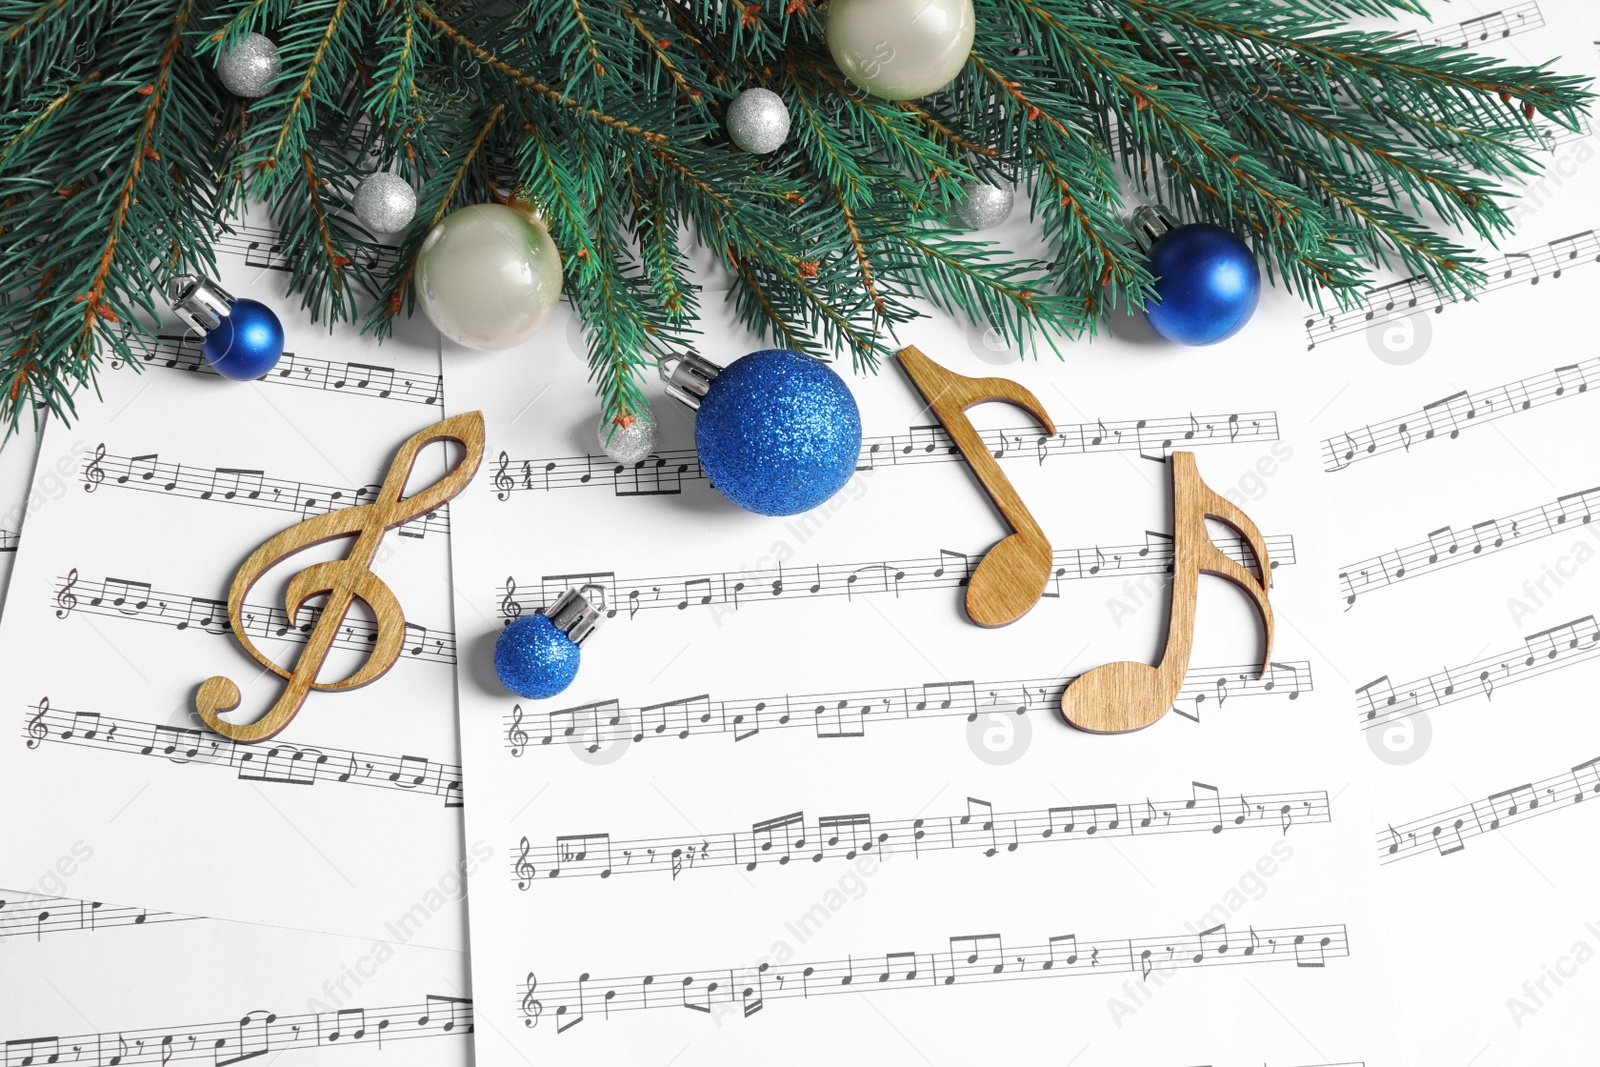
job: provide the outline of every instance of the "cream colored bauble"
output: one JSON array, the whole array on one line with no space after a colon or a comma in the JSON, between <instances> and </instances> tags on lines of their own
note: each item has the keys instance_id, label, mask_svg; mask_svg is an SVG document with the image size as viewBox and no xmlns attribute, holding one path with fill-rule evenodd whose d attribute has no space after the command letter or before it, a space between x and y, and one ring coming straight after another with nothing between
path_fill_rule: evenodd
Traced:
<instances>
[{"instance_id":1,"label":"cream colored bauble","mask_svg":"<svg viewBox=\"0 0 1600 1067\"><path fill-rule=\"evenodd\" d=\"M445 218L427 234L418 256L415 283L418 302L431 322L449 339L474 349L505 349L529 339L545 324L558 303L563 283L560 256L546 228L530 214L499 204L480 204L459 209Z\"/></svg>"},{"instance_id":2,"label":"cream colored bauble","mask_svg":"<svg viewBox=\"0 0 1600 1067\"><path fill-rule=\"evenodd\" d=\"M825 36L834 60L849 79L874 96L892 100L914 99L933 93L950 83L963 68L971 49L975 30L975 18L972 0L832 0Z\"/></svg>"}]
</instances>

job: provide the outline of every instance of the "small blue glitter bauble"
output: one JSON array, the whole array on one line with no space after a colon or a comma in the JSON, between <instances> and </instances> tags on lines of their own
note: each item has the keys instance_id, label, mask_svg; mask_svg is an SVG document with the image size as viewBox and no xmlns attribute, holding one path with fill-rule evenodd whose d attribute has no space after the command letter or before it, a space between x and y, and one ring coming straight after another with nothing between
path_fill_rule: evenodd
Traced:
<instances>
[{"instance_id":1,"label":"small blue glitter bauble","mask_svg":"<svg viewBox=\"0 0 1600 1067\"><path fill-rule=\"evenodd\" d=\"M201 350L208 362L221 376L236 380L251 380L261 377L274 367L282 353L285 341L283 328L277 316L265 305L250 299L235 299L227 316L222 316L220 324L205 335Z\"/></svg>"},{"instance_id":2,"label":"small blue glitter bauble","mask_svg":"<svg viewBox=\"0 0 1600 1067\"><path fill-rule=\"evenodd\" d=\"M580 663L580 648L545 615L536 614L518 618L505 627L497 640L495 650L495 666L498 677L506 688L525 698L541 699L553 696L565 690L575 678Z\"/></svg>"},{"instance_id":3,"label":"small blue glitter bauble","mask_svg":"<svg viewBox=\"0 0 1600 1067\"><path fill-rule=\"evenodd\" d=\"M1148 268L1157 279L1155 290L1161 301L1148 304L1145 311L1152 326L1165 338L1186 345L1208 345L1231 337L1247 323L1256 308L1260 293L1260 272L1255 258L1244 242L1220 227L1199 223L1182 226L1163 234L1150 249Z\"/></svg>"},{"instance_id":4,"label":"small blue glitter bauble","mask_svg":"<svg viewBox=\"0 0 1600 1067\"><path fill-rule=\"evenodd\" d=\"M857 467L862 434L859 410L845 381L826 364L797 352L775 349L758 351L736 360L713 379L696 415L695 438L699 461L711 483L736 505L761 514L779 516L798 514L820 505L843 487Z\"/></svg>"}]
</instances>

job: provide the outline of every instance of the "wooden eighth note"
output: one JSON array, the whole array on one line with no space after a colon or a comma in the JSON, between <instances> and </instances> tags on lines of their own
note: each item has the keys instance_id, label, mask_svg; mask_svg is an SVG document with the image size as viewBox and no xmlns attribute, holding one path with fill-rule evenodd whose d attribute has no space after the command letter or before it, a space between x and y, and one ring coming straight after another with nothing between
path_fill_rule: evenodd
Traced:
<instances>
[{"instance_id":1,"label":"wooden eighth note","mask_svg":"<svg viewBox=\"0 0 1600 1067\"><path fill-rule=\"evenodd\" d=\"M1054 424L1035 395L1015 381L997 377L974 379L959 375L931 361L915 347L906 347L896 357L939 420L1000 513L1014 531L990 549L971 572L966 593L966 611L974 623L988 628L1011 624L1029 611L1043 594L1052 570L1051 544L965 414L967 408L987 400L1001 400L1031 413L1051 435L1055 432Z\"/></svg>"},{"instance_id":2,"label":"wooden eighth note","mask_svg":"<svg viewBox=\"0 0 1600 1067\"><path fill-rule=\"evenodd\" d=\"M389 529L433 511L464 489L478 470L484 450L484 427L481 412L469 412L438 422L416 433L399 448L373 501L320 515L284 530L261 545L238 570L229 590L228 613L234 635L256 662L289 682L285 690L264 717L245 725L224 721L218 714L237 708L242 697L236 684L226 676L212 676L200 684L196 698L197 714L209 728L235 742L251 744L270 739L290 724L311 690L332 691L352 689L377 680L394 664L404 644L406 629L402 610L393 592L370 568L381 539ZM341 537L355 537L346 558L316 563L295 574L288 584L285 607L291 626L307 600L324 593L328 598L292 671L278 665L255 646L246 633L241 610L246 596L261 575L289 556L312 545ZM315 679L356 598L370 606L376 619L376 636L366 661L349 678L322 684ZM465 457L442 478L407 497L401 497L418 454L427 444L451 439L465 447Z\"/></svg>"},{"instance_id":3,"label":"wooden eighth note","mask_svg":"<svg viewBox=\"0 0 1600 1067\"><path fill-rule=\"evenodd\" d=\"M1193 452L1171 453L1174 506L1173 582L1167 638L1160 662L1155 666L1127 660L1099 666L1081 675L1066 688L1060 704L1067 723L1091 733L1117 733L1133 731L1152 724L1173 706L1184 680L1192 650L1199 576L1202 572L1227 579L1249 594L1265 626L1265 646L1260 673L1267 671L1274 637L1274 617L1268 598L1270 564L1264 540L1254 522L1237 507L1211 490L1199 477ZM1235 529L1252 548L1262 574L1259 579L1214 546L1205 523L1208 517Z\"/></svg>"}]
</instances>

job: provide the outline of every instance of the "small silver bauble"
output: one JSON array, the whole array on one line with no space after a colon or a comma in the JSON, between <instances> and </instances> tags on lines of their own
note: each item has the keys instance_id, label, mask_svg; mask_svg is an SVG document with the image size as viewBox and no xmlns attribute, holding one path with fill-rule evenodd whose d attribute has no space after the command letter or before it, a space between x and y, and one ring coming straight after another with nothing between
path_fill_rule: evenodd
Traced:
<instances>
[{"instance_id":1,"label":"small silver bauble","mask_svg":"<svg viewBox=\"0 0 1600 1067\"><path fill-rule=\"evenodd\" d=\"M726 124L731 140L742 150L756 154L767 154L780 148L788 137L791 122L789 112L783 100L778 94L763 88L750 88L741 92L728 107L726 113Z\"/></svg>"},{"instance_id":2,"label":"small silver bauble","mask_svg":"<svg viewBox=\"0 0 1600 1067\"><path fill-rule=\"evenodd\" d=\"M396 174L381 172L369 175L359 183L353 201L353 209L358 219L367 230L376 233L395 233L405 228L414 216L417 202L415 193L409 182Z\"/></svg>"},{"instance_id":3,"label":"small silver bauble","mask_svg":"<svg viewBox=\"0 0 1600 1067\"><path fill-rule=\"evenodd\" d=\"M975 35L975 15L972 0L832 0L825 32L831 55L848 79L872 95L891 100L914 99L937 91L951 82L965 66Z\"/></svg>"},{"instance_id":4,"label":"small silver bauble","mask_svg":"<svg viewBox=\"0 0 1600 1067\"><path fill-rule=\"evenodd\" d=\"M559 254L545 226L528 213L498 203L467 206L450 214L429 232L419 252L414 282L418 301L430 321L451 341L476 349L505 349L527 340L545 324L558 303L562 287L562 268Z\"/></svg>"},{"instance_id":5,"label":"small silver bauble","mask_svg":"<svg viewBox=\"0 0 1600 1067\"><path fill-rule=\"evenodd\" d=\"M995 186L982 181L973 181L963 185L965 200L956 208L956 213L962 224L971 229L979 230L996 226L1005 221L1013 209L1014 194L1010 186Z\"/></svg>"},{"instance_id":6,"label":"small silver bauble","mask_svg":"<svg viewBox=\"0 0 1600 1067\"><path fill-rule=\"evenodd\" d=\"M618 464L631 466L647 458L654 450L656 437L656 425L649 410L635 413L630 424L625 427L603 416L596 431L601 446L606 455Z\"/></svg>"},{"instance_id":7,"label":"small silver bauble","mask_svg":"<svg viewBox=\"0 0 1600 1067\"><path fill-rule=\"evenodd\" d=\"M266 94L268 83L278 70L280 60L277 46L261 33L250 33L219 57L215 68L219 79L230 92L241 97L256 98Z\"/></svg>"}]
</instances>

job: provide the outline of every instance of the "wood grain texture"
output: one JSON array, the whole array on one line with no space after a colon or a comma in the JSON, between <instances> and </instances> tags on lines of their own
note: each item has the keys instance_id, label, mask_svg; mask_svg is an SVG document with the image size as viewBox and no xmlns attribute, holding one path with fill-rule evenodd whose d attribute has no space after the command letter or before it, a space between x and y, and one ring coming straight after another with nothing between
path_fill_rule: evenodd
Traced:
<instances>
[{"instance_id":1,"label":"wood grain texture","mask_svg":"<svg viewBox=\"0 0 1600 1067\"><path fill-rule=\"evenodd\" d=\"M1157 666L1125 661L1103 665L1083 674L1067 687L1062 697L1062 712L1068 724L1093 733L1119 733L1140 729L1156 721L1173 706L1186 674L1193 642L1199 574L1206 573L1225 578L1249 594L1265 626L1265 646L1260 674L1268 668L1274 636L1274 617L1268 598L1270 563L1265 543L1255 524L1241 510L1206 486L1199 476L1193 452L1174 452L1171 457L1174 504L1174 555L1171 610L1165 648ZM1237 531L1252 546L1260 571L1259 579L1214 546L1206 526L1207 517L1223 523Z\"/></svg>"},{"instance_id":2,"label":"wood grain texture","mask_svg":"<svg viewBox=\"0 0 1600 1067\"><path fill-rule=\"evenodd\" d=\"M277 735L293 720L311 690L340 691L368 684L386 673L398 657L406 637L402 608L388 586L369 569L385 531L438 508L468 485L482 462L485 426L480 412L470 412L444 420L417 432L399 448L373 501L311 518L285 530L263 543L241 566L229 588L228 611L233 633L247 652L265 668L289 682L274 706L260 719L244 725L224 721L218 714L237 708L242 697L236 684L225 676L213 676L200 684L196 699L197 713L209 728L238 743L257 743ZM356 538L345 558L313 564L296 574L288 584L285 607L291 625L307 599L326 593L327 601L292 671L281 667L251 643L242 618L243 603L251 588L269 569L304 548L339 537ZM376 618L376 638L366 661L349 678L322 684L315 680L345 617L356 598L369 605ZM427 444L452 439L465 447L465 457L442 478L408 497L401 496L418 455Z\"/></svg>"},{"instance_id":3,"label":"wood grain texture","mask_svg":"<svg viewBox=\"0 0 1600 1067\"><path fill-rule=\"evenodd\" d=\"M1053 561L1050 543L966 415L965 409L989 399L1010 403L1032 414L1050 434L1055 432L1054 424L1036 397L1019 383L999 377L976 379L959 375L931 361L915 347L907 347L896 354L899 362L918 389L1013 532L990 549L969 576L965 607L971 620L982 627L999 627L1013 622L1030 610L1045 590Z\"/></svg>"}]
</instances>

